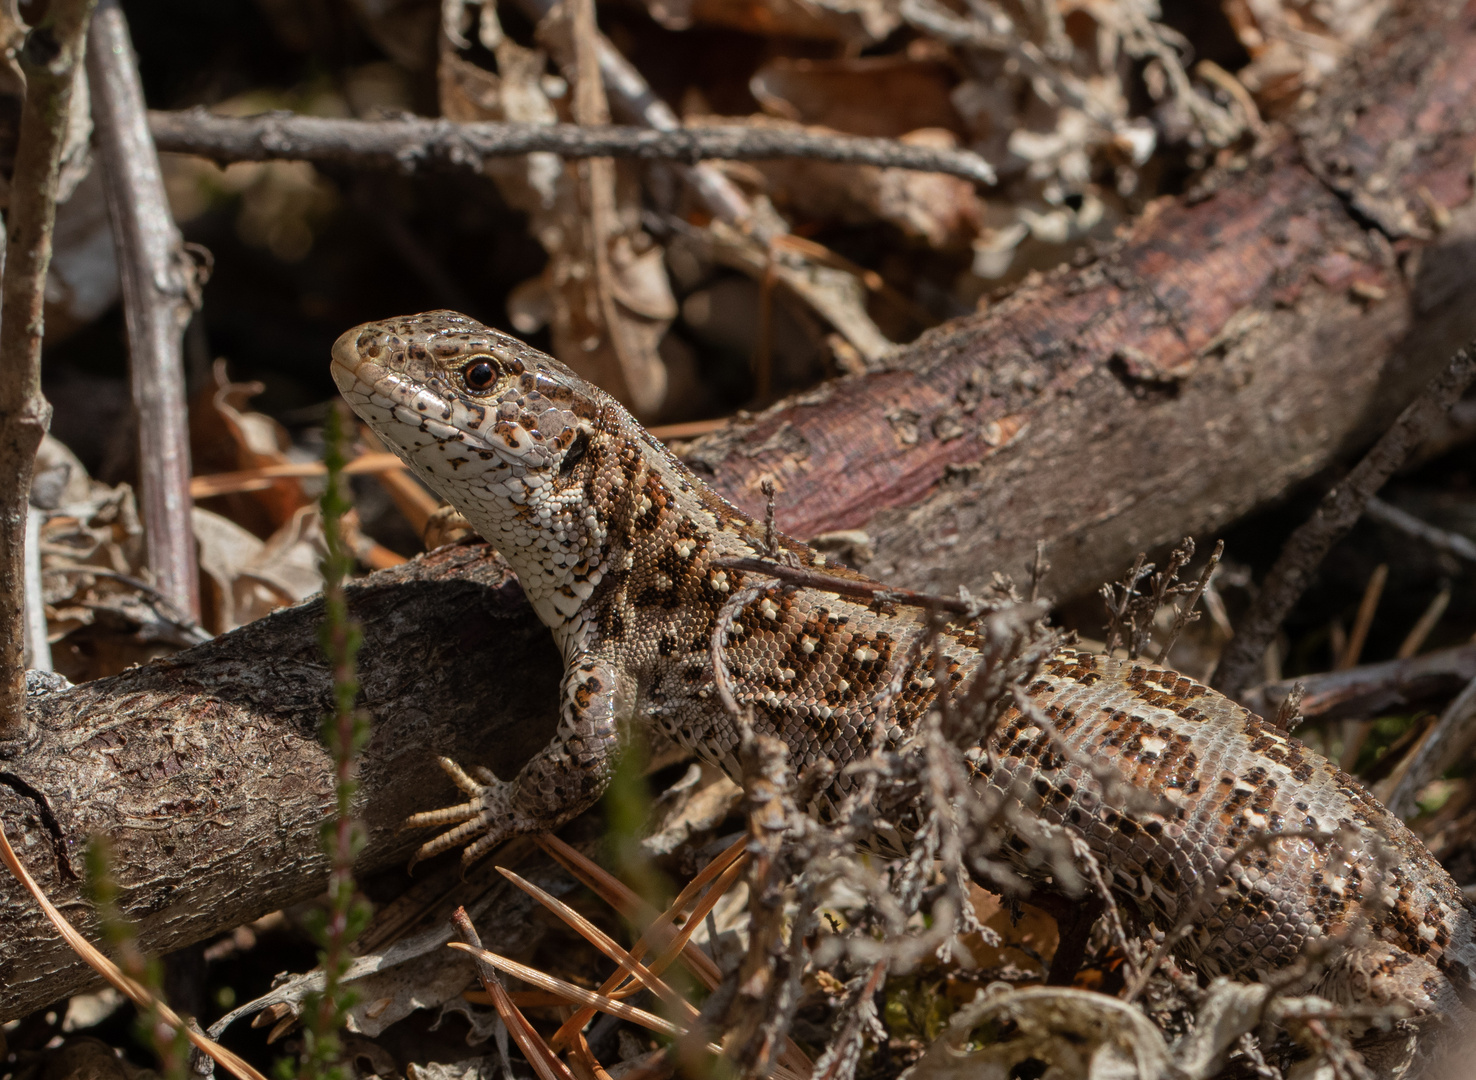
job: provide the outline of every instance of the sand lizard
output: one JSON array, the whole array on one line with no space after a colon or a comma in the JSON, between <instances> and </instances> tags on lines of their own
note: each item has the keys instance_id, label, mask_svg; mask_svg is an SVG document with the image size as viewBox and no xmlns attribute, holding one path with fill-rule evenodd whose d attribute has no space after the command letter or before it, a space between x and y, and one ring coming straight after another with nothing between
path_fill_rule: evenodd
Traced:
<instances>
[{"instance_id":1,"label":"sand lizard","mask_svg":"<svg viewBox=\"0 0 1476 1080\"><path fill-rule=\"evenodd\" d=\"M510 781L448 767L469 801L410 819L417 826L453 826L421 848L422 858L463 844L469 862L518 834L554 829L594 804L610 777L623 723L647 723L736 776L738 730L716 694L708 644L717 615L745 578L716 560L765 554L765 528L713 492L609 396L553 358L464 316L441 311L367 324L344 333L333 348L333 374L346 400L379 436L504 555L563 653L561 718L555 739ZM1075 760L1053 752L1049 737L1012 707L975 757L979 782L1017 793L1028 812L1081 835L1107 870L1118 901L1161 929L1175 925L1194 897L1203 911L1180 951L1205 972L1259 980L1293 962L1315 941L1340 934L1357 943L1331 961L1317 988L1337 1001L1404 1003L1425 1016L1465 1015L1476 994L1476 910L1418 839L1350 776L1246 709L1173 670L1062 648L1044 662L1026 692L1078 754L1115 766L1130 785L1164 797L1163 812L1124 812L1105 803L1102 785ZM931 640L941 656L912 647L927 630L916 609L776 584L742 608L725 649L739 703L751 709L755 728L784 740L797 769L824 756L841 767L863 755L880 688L901 686L886 716L887 738L900 743L941 696L962 690L980 659L979 639L968 626L951 624ZM1289 835L1226 867L1237 845L1266 831ZM812 568L824 557L788 537L780 540L792 560ZM1346 839L1330 844L1306 836L1341 832ZM1218 885L1207 908L1201 884Z\"/></svg>"}]
</instances>

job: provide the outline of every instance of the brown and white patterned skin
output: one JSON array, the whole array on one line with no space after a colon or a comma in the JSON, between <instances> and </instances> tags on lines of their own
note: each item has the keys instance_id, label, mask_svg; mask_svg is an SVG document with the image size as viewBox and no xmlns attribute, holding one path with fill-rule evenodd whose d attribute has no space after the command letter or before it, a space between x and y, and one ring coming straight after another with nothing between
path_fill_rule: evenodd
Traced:
<instances>
[{"instance_id":1,"label":"brown and white patterned skin","mask_svg":"<svg viewBox=\"0 0 1476 1080\"><path fill-rule=\"evenodd\" d=\"M421 849L420 858L463 844L468 862L517 834L554 829L592 805L606 786L624 724L648 723L734 774L738 733L716 692L708 650L716 618L745 575L712 565L716 557L762 555L764 529L705 486L610 397L537 349L453 312L434 312L365 325L343 334L333 349L333 374L349 404L429 485L463 513L515 568L536 611L553 632L566 663L557 738L508 783L481 768L478 781L450 768L469 801L411 819L411 824L453 826ZM1063 649L1048 660L1027 691L1076 754L1063 757L1029 718L1011 710L973 762L981 782L1017 794L1029 812L1084 837L1106 872L1119 902L1162 929L1171 928L1213 884L1181 952L1208 973L1259 979L1297 960L1318 939L1345 939L1319 988L1343 1002L1403 1002L1430 1016L1468 1015L1476 969L1472 906L1417 838L1352 778L1257 716L1191 679L1151 666ZM942 657L909 648L927 633L917 610L776 584L744 607L725 650L738 702L752 708L756 729L784 740L798 769L823 757L841 767L865 753L880 691L906 663L887 721L889 740L901 743L941 693L957 694L979 662L979 641L966 626L949 626L938 639ZM1163 796L1162 812L1129 812L1104 804L1103 788L1083 762L1111 763L1136 788ZM1012 862L1038 888L1051 883L1018 840ZM1265 832L1298 834L1269 843L1226 868L1237 847ZM781 537L800 565L821 566L825 556ZM1340 835L1336 843L1304 836L1309 832Z\"/></svg>"}]
</instances>

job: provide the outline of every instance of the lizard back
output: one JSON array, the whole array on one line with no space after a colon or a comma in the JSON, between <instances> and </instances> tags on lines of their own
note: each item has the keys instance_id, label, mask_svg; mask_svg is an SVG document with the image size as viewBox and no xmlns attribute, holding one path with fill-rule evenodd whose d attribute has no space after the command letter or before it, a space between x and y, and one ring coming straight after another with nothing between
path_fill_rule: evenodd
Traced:
<instances>
[{"instance_id":1,"label":"lizard back","mask_svg":"<svg viewBox=\"0 0 1476 1080\"><path fill-rule=\"evenodd\" d=\"M418 824L460 824L421 849L429 854L470 839L469 858L517 833L558 826L599 797L620 725L648 723L736 776L739 729L719 695L708 647L718 620L737 591L764 579L720 564L721 559L770 557L764 527L720 498L610 397L549 356L455 312L434 312L362 326L346 333L334 348L334 378L361 418L508 559L562 650L569 671L556 743L512 782L453 776L473 800L411 820ZM1067 648L1048 657L1025 689L1030 709L1008 708L968 759L978 784L1016 798L1027 815L1080 836L1098 860L1119 903L1165 932L1189 917L1195 926L1180 951L1208 973L1262 980L1325 944L1342 941L1318 988L1336 1001L1401 1003L1436 1017L1465 1014L1476 992L1472 905L1414 834L1346 773L1248 710L1178 672ZM976 629L954 622L933 630L917 608L772 581L734 612L724 651L737 705L751 710L755 729L782 739L797 770L825 759L837 766L835 795L850 781L843 767L868 753L875 726L892 745L903 745L930 709L965 692L984 655ZM999 849L1022 879L1038 889L1060 888L1051 867L1023 836L1007 836ZM782 534L776 542L787 562L849 580L868 580ZM1103 766L1155 801L1155 810L1117 804ZM906 846L905 821L877 838L884 851Z\"/></svg>"}]
</instances>

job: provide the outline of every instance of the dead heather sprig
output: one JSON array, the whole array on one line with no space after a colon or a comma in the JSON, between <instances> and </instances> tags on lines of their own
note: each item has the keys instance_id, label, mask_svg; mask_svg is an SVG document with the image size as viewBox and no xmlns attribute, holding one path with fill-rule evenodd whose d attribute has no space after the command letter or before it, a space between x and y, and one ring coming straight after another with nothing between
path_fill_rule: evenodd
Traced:
<instances>
[{"instance_id":1,"label":"dead heather sprig","mask_svg":"<svg viewBox=\"0 0 1476 1080\"><path fill-rule=\"evenodd\" d=\"M1172 551L1164 568L1156 573L1154 564L1146 562L1144 553L1140 554L1120 582L1102 585L1101 591L1107 611L1105 651L1110 654L1120 647L1126 647L1130 659L1137 659L1147 646L1152 636L1155 616L1164 603L1171 603L1174 613L1173 625L1157 655L1156 662L1161 663L1185 626L1198 616L1193 611L1223 553L1223 541L1219 542L1198 579L1192 582L1179 582L1178 573L1194 558L1195 542L1187 537ZM1177 602L1179 596L1189 597L1181 608Z\"/></svg>"},{"instance_id":2,"label":"dead heather sprig","mask_svg":"<svg viewBox=\"0 0 1476 1080\"><path fill-rule=\"evenodd\" d=\"M123 972L147 989L151 999L149 1006L139 1009L138 1028L143 1040L152 1047L157 1057L159 1075L166 1080L186 1080L190 1046L188 1030L182 1025L172 1026L164 1016L163 968L157 957L146 956L140 948L133 925L121 915L118 905L118 885L112 873L111 849L104 836L94 836L86 850L86 867L88 887L103 935Z\"/></svg>"},{"instance_id":3,"label":"dead heather sprig","mask_svg":"<svg viewBox=\"0 0 1476 1080\"><path fill-rule=\"evenodd\" d=\"M321 501L325 552L321 566L324 582L324 620L319 636L329 661L333 686L333 711L324 718L322 734L334 761L336 813L323 827L323 848L331 859L326 908L317 914L311 929L320 946L319 962L324 974L324 989L305 1000L303 1047L295 1068L289 1059L278 1070L285 1077L297 1076L298 1080L341 1080L345 1075L341 1032L355 996L341 981L351 959L347 945L367 926L371 909L357 896L352 873L353 862L364 844L363 828L352 816L352 802L358 786L357 761L370 733L367 718L356 704L359 691L356 662L362 631L349 614L343 583L353 569L353 557L345 539L341 521L352 508L343 480L345 427L341 411L330 409L324 428L327 482Z\"/></svg>"}]
</instances>

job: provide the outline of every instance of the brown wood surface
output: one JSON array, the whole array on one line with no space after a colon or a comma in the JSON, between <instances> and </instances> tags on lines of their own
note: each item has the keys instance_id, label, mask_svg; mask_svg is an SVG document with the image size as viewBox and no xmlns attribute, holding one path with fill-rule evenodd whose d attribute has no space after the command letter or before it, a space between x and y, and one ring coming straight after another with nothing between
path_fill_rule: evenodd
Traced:
<instances>
[{"instance_id":1,"label":"brown wood surface","mask_svg":"<svg viewBox=\"0 0 1476 1080\"><path fill-rule=\"evenodd\" d=\"M1470 204L1476 94L1476 18L1470 5L1416 4L1398 18L1279 143L1239 172L1219 172L1191 197L1159 201L1101 258L1027 284L980 315L941 326L904 353L891 371L836 382L704 441L687 455L749 512L762 511L761 480L775 478L779 524L800 537L845 527L865 529L876 552L868 574L914 588L979 587L998 569L1023 580L1040 538L1054 567L1045 590L1058 598L1081 593L1120 573L1135 555L1192 534L1203 539L1370 441L1429 375L1476 331L1476 211ZM1453 212L1452 226L1436 235L1420 187Z\"/></svg>"},{"instance_id":2,"label":"brown wood surface","mask_svg":"<svg viewBox=\"0 0 1476 1080\"><path fill-rule=\"evenodd\" d=\"M867 570L902 585L939 588L982 583L995 568L1020 576L1041 537L1055 566L1048 587L1062 597L1117 574L1136 552L1195 532L1203 537L1357 452L1476 327L1476 212L1469 203L1476 126L1476 7L1413 3L1389 19L1371 47L1329 86L1318 105L1251 162L1218 173L1187 198L1159 201L1108 251L1023 286L983 314L939 328L902 354L890 371L838 381L692 446L688 458L741 504L761 511L760 480L778 480L781 523L799 536L864 527L878 552ZM319 605L309 602L163 662L32 701L37 741L0 768L0 819L26 863L67 913L88 925L78 877L87 836L98 831L111 838L124 906L151 951L179 947L321 890L326 870L317 835L331 789L316 726L330 693L315 634ZM366 625L364 697L375 723L361 792L370 831L365 870L398 862L417 839L393 833L405 813L445 803L454 793L432 760L442 752L510 774L550 733L559 658L510 578L483 546L446 549L355 586L353 608ZM89 982L12 881L0 881L0 1019L47 1004ZM1451 227L1436 232L1419 189L1454 209Z\"/></svg>"},{"instance_id":3,"label":"brown wood surface","mask_svg":"<svg viewBox=\"0 0 1476 1080\"><path fill-rule=\"evenodd\" d=\"M328 866L319 849L319 828L333 802L330 760L317 735L321 718L331 707L330 677L317 638L322 604L314 599L174 657L31 701L37 737L21 759L0 762L0 820L19 856L69 918L92 930L82 879L87 838L101 832L110 843L123 906L148 950L168 951L322 891ZM364 701L373 715L373 734L362 763L361 811L370 834L363 867L402 863L419 840L396 830L407 813L450 801L454 791L434 760L438 754L515 769L552 735L560 661L548 632L531 617L515 578L485 545L448 548L350 587L351 610L366 632L360 659ZM46 1005L90 980L9 875L0 884L0 1016L11 1018Z\"/></svg>"}]
</instances>

